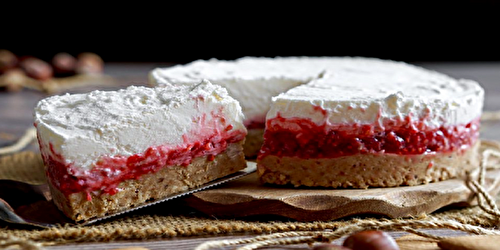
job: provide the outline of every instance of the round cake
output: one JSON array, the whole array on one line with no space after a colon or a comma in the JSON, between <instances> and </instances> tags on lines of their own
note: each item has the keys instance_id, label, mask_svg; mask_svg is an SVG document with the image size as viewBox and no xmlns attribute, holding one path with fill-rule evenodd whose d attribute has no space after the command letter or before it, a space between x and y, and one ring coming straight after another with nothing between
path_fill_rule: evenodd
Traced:
<instances>
[{"instance_id":1,"label":"round cake","mask_svg":"<svg viewBox=\"0 0 500 250\"><path fill-rule=\"evenodd\" d=\"M457 177L478 166L478 146L479 128L484 96L484 91L476 82L468 80L456 80L442 74L405 64L378 60L360 60L354 63L346 63L343 68L326 72L322 77L275 97L267 117L264 142L258 158L258 172L264 182L300 186L351 187L359 188L374 187L389 187L403 185L414 185Z\"/></svg>"},{"instance_id":2,"label":"round cake","mask_svg":"<svg viewBox=\"0 0 500 250\"><path fill-rule=\"evenodd\" d=\"M185 65L153 70L150 75L150 82L156 86L187 85L204 78L224 87L242 106L248 131L245 153L248 157L260 150L258 158L258 172L264 182L282 184L313 186L366 188L370 186L381 187L419 184L461 176L478 164L477 152L479 132L479 122L485 93L478 83L468 80L457 80L443 74L404 63L370 58L329 57L255 58L247 57L232 61L198 61Z\"/></svg>"}]
</instances>

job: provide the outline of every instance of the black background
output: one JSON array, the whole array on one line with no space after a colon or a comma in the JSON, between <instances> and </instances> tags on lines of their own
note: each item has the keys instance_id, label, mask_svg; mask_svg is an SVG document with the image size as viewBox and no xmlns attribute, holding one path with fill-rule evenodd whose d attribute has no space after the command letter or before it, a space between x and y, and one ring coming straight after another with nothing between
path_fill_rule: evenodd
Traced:
<instances>
[{"instance_id":1,"label":"black background","mask_svg":"<svg viewBox=\"0 0 500 250\"><path fill-rule=\"evenodd\" d=\"M32 9L30 13L16 12L5 19L0 38L0 49L8 49L21 56L30 55L49 60L55 53L64 51L75 55L87 51L95 52L108 62L171 62L184 63L198 59L233 59L245 56L362 56L413 62L424 61L500 61L500 1L368 1L339 1L291 4L284 1L273 7L269 2L234 2L230 4L215 6L208 4L202 7L199 3L189 2L182 6L148 4L123 6L104 9L98 6L46 13Z\"/></svg>"}]
</instances>

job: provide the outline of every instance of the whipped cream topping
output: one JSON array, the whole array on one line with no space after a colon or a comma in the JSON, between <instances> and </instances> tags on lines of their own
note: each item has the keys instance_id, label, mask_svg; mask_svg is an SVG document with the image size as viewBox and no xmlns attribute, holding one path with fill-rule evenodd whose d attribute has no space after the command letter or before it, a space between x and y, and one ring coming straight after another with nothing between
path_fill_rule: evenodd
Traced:
<instances>
[{"instance_id":1,"label":"whipped cream topping","mask_svg":"<svg viewBox=\"0 0 500 250\"><path fill-rule=\"evenodd\" d=\"M213 59L206 61L196 61L186 65L180 65L163 69L156 69L150 72L150 83L154 85L189 85L201 79L207 79L228 89L229 94L241 103L246 121L263 119L267 112L267 118L275 117L279 112L282 117L309 117L317 123L356 123L365 124L377 122L383 119L397 119L410 116L416 119L424 119L428 126L437 126L443 124L465 124L480 116L483 104L484 91L476 82L468 80L457 80L442 74L404 63L370 58L330 57L310 57L258 58L246 57L233 61L221 61ZM326 111L326 121L323 112L318 112L318 108ZM279 94L288 90L285 94Z\"/></svg>"},{"instance_id":2,"label":"whipped cream topping","mask_svg":"<svg viewBox=\"0 0 500 250\"><path fill-rule=\"evenodd\" d=\"M34 117L43 154L51 154L50 144L54 153L60 154L68 164L84 169L90 169L95 162L102 156L128 156L139 153L143 153L147 148L157 146L177 146L195 142L201 131L217 131L222 119L224 123L233 125L231 130L247 132L242 123L243 116L239 103L228 95L227 91L219 86L213 85L206 80L190 86L182 86L167 88L130 87L119 91L96 91L86 94L63 95L50 97L40 101L35 109ZM215 124L213 128L207 128L206 124Z\"/></svg>"},{"instance_id":3,"label":"whipped cream topping","mask_svg":"<svg viewBox=\"0 0 500 250\"><path fill-rule=\"evenodd\" d=\"M402 120L408 117L421 120L429 127L436 128L442 125L450 125L467 124L481 115L484 97L484 91L477 82L469 80L457 80L442 74L406 64L379 60L368 60L355 63L346 63L341 70L328 70L322 77L288 91L273 98L273 104L267 116L268 120L279 115L284 118L301 117L309 118L317 124L377 124L382 125L387 120Z\"/></svg>"},{"instance_id":4,"label":"whipped cream topping","mask_svg":"<svg viewBox=\"0 0 500 250\"><path fill-rule=\"evenodd\" d=\"M200 60L184 65L179 65L163 69L158 68L150 72L149 77L150 84L155 86L176 85L189 85L203 79L207 79L213 83L227 88L229 94L240 102L246 121L253 121L264 122L266 112L268 111L271 103L271 98L287 90L310 81L318 77L328 65L332 64L341 63L342 59L294 57L286 58L260 58L247 57L232 61L222 61L214 59L206 61Z\"/></svg>"}]
</instances>

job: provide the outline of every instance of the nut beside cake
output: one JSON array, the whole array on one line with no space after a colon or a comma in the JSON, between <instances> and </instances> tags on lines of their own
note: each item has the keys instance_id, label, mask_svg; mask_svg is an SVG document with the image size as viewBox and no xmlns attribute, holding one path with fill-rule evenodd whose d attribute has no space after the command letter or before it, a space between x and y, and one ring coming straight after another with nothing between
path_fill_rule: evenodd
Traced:
<instances>
[{"instance_id":1,"label":"nut beside cake","mask_svg":"<svg viewBox=\"0 0 500 250\"><path fill-rule=\"evenodd\" d=\"M181 192L235 172L246 167L242 147L247 131L243 124L243 114L237 101L230 97L225 89L204 81L195 85L166 88L131 87L117 91L96 91L86 94L55 96L40 101L35 110L35 122L41 151L54 202L67 216L76 221L87 220L117 212L177 193Z\"/></svg>"}]
</instances>

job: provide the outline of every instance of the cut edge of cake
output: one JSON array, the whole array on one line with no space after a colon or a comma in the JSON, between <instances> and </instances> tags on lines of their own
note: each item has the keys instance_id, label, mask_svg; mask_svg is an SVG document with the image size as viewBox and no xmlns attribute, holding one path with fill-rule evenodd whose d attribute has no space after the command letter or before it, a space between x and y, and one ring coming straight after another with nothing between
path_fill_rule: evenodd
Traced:
<instances>
[{"instance_id":1,"label":"cut edge of cake","mask_svg":"<svg viewBox=\"0 0 500 250\"><path fill-rule=\"evenodd\" d=\"M35 125L38 130L38 138L54 203L71 219L77 221L86 221L124 211L137 206L183 192L244 169L246 165L242 146L247 132L242 123L243 115L238 103L221 87L204 81L195 86L173 87L189 93L183 98L190 98L195 101L182 102L182 96L167 94L168 89L155 90L143 87L131 87L118 93L98 91L87 94L79 94L77 100L73 104L71 96L53 97L49 100L42 100L35 110ZM85 117L76 122L94 122L76 128L81 130L97 128L100 132L65 131L72 128L70 120L66 125L59 122L72 116L84 115L91 111L78 105L95 105L91 108L107 112L109 103L126 103L118 106L133 113L124 119L139 119L138 122L131 122L132 129L143 124L141 116L135 116L134 112L140 113L147 112L148 102L144 96L128 96L128 91L139 91L143 90L158 94L162 101L152 100L159 105L153 112L167 112L171 114L172 110L179 109L178 115L189 115L186 120L174 115L176 122L169 126L169 121L155 121L161 126L165 126L165 131L173 130L178 131L169 136L180 136L180 138L165 139L178 143L167 146L153 144L146 150L127 156L102 154L92 161L90 166L76 167L78 163L67 160L67 154L77 154L76 160L92 153L94 148L82 148L82 152L74 151L65 151L67 142L86 144L85 136L92 140L94 133L104 138L102 128L119 130L121 121ZM170 134L146 130L146 136L154 138L160 135L166 136ZM87 103L89 99L101 101L97 105ZM103 152L121 152L121 147L117 146L115 150L107 150ZM135 140L116 140L112 138L108 140L117 143ZM134 110L135 101L145 106ZM227 115L224 110L228 104L232 106ZM100 123L109 120L115 127ZM178 127L183 122L192 128ZM119 100L111 100L105 96L118 97ZM188 114L182 112L186 109L191 110ZM88 100L82 103L78 98ZM169 105L164 110L161 105ZM108 141L99 145L109 145ZM58 112L57 104L61 106ZM88 164L88 160L81 163Z\"/></svg>"},{"instance_id":2,"label":"cut edge of cake","mask_svg":"<svg viewBox=\"0 0 500 250\"><path fill-rule=\"evenodd\" d=\"M86 221L122 212L135 207L171 196L185 192L212 181L234 173L245 168L247 164L242 153L242 143L234 143L229 145L226 151L220 154L216 155L214 159L206 159L209 157L200 157L193 159L192 163L186 166L166 166L157 172L144 175L137 179L126 180L118 185L120 191L113 195L100 192L95 192L91 193L90 200L86 192L73 193L68 196L64 194L49 181L48 183L56 206L67 216L76 222Z\"/></svg>"}]
</instances>

